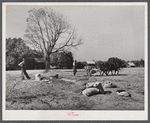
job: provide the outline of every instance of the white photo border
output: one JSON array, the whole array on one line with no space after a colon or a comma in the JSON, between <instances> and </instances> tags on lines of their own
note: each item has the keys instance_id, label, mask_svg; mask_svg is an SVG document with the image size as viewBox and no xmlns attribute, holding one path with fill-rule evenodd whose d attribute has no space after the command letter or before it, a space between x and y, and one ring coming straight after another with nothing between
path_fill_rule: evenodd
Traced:
<instances>
[{"instance_id":1,"label":"white photo border","mask_svg":"<svg viewBox=\"0 0 150 123\"><path fill-rule=\"evenodd\" d=\"M86 120L94 120L92 121L101 120L107 120L105 121L112 120L110 121L117 120L148 120L148 3L146 2L96 2L83 2L67 3L59 2L61 3L51 2L30 2L32 3L26 2L5 2L3 3L2 4L2 49L3 53L2 56L2 120L6 120L8 121L15 120L13 121L28 120L37 120L41 121L54 120L81 120L79 121ZM136 111L122 110L124 111L104 110L102 111L98 110L94 111L90 110L83 111L79 110L36 110L7 110L5 109L6 99L6 88L5 84L6 72L5 66L6 68L6 62L5 60L6 56L5 52L6 48L5 44L6 36L6 9L7 5L31 5L38 6L38 5L42 6L47 5L45 6L52 5L50 6L56 5L61 6L66 5L71 6L69 5L81 6L79 5L98 6L145 6L145 101L144 110ZM73 112L79 116L67 116L67 112Z\"/></svg>"}]
</instances>

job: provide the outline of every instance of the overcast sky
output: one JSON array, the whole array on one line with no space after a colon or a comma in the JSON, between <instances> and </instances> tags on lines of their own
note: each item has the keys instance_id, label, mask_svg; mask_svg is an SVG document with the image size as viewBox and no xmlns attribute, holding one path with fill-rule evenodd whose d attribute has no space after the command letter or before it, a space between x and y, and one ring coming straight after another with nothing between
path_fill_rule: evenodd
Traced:
<instances>
[{"instance_id":1,"label":"overcast sky","mask_svg":"<svg viewBox=\"0 0 150 123\"><path fill-rule=\"evenodd\" d=\"M51 7L53 10L58 11L67 16L70 21L71 25L76 28L78 34L83 37L84 44L78 47L78 50L74 51L73 52L77 61L98 60L107 60L111 57L116 57L120 58L124 60L137 60L144 59L144 45L145 37L144 39L145 31L145 18L144 14L145 10L144 6L106 6L102 5L96 6L89 6L85 5L81 6L76 5L68 6L46 6L47 7ZM41 6L13 5L7 5L6 10L6 37L17 38L21 37L23 40L23 36L25 33L26 25L26 20L28 16L28 11L34 8L40 8L45 6Z\"/></svg>"}]
</instances>

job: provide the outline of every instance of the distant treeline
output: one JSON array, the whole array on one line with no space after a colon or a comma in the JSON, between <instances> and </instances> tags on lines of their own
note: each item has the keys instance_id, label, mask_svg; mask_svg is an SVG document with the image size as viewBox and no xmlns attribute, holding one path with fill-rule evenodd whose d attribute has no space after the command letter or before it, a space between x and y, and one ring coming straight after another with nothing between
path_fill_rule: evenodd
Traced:
<instances>
[{"instance_id":1,"label":"distant treeline","mask_svg":"<svg viewBox=\"0 0 150 123\"><path fill-rule=\"evenodd\" d=\"M43 56L38 52L28 47L24 41L20 38L9 38L7 39L6 40L6 70L18 70L21 68L17 65L22 61L22 59L24 56L26 60L26 68L29 69L45 69L45 62ZM65 51L63 52L58 52L54 54L52 54L50 58L51 67L58 68L64 68L71 69L73 65L73 54L70 52Z\"/></svg>"},{"instance_id":2,"label":"distant treeline","mask_svg":"<svg viewBox=\"0 0 150 123\"><path fill-rule=\"evenodd\" d=\"M135 67L144 67L144 60L142 59L140 60L134 60L130 62L133 62L135 65Z\"/></svg>"},{"instance_id":3,"label":"distant treeline","mask_svg":"<svg viewBox=\"0 0 150 123\"><path fill-rule=\"evenodd\" d=\"M6 40L6 70L18 70L21 68L17 65L22 61L23 56L24 57L26 58L26 68L29 69L45 69L45 62L43 56L38 52L28 47L24 41L20 38L9 38L7 39ZM73 54L70 52L64 51L66 52L58 52L50 56L50 63L51 68L66 69L71 69L73 66ZM135 65L135 67L144 67L144 60L143 59L139 60L134 60L129 62L133 62ZM76 65L77 69L83 69L87 64L87 62L86 61L80 62L82 61L77 61ZM127 67L129 61L122 60L118 58L112 58L115 59L119 59L115 62L122 62L122 67ZM100 61L95 61L96 64L95 65L97 66L102 63L106 61L104 61L98 60ZM109 61L111 58L108 59L108 60Z\"/></svg>"},{"instance_id":4,"label":"distant treeline","mask_svg":"<svg viewBox=\"0 0 150 123\"><path fill-rule=\"evenodd\" d=\"M144 60L143 59L139 60L127 61L119 59L119 58L115 58L113 59L118 59L122 62L122 63L121 67L124 68L129 67L129 66L128 62L131 62L135 64L135 67L144 67ZM78 69L83 69L85 65L86 66L87 65L86 61L82 61L84 62L77 62L77 66L76 64L77 68ZM107 61L103 61L99 60L100 61L95 61L95 66L99 66L99 64L101 64L105 62L107 62ZM112 57L108 59L108 61L111 59L112 58L114 57ZM118 61L115 62L118 64L120 63L117 63Z\"/></svg>"}]
</instances>

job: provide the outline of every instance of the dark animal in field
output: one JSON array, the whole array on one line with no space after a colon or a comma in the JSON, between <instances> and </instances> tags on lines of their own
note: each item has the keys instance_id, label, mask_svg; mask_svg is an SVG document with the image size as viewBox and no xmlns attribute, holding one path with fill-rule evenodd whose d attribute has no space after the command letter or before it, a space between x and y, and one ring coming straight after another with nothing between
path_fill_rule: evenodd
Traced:
<instances>
[{"instance_id":1,"label":"dark animal in field","mask_svg":"<svg viewBox=\"0 0 150 123\"><path fill-rule=\"evenodd\" d=\"M113 76L114 75L119 74L120 67L121 69L124 63L122 60L114 57L111 58L109 58L108 61L102 62L103 61L98 61L96 64L96 65L100 70L100 75L105 75L103 74L109 75L110 72Z\"/></svg>"},{"instance_id":2,"label":"dark animal in field","mask_svg":"<svg viewBox=\"0 0 150 123\"><path fill-rule=\"evenodd\" d=\"M100 75L104 75L104 74L108 75L109 69L109 63L108 62L104 62L100 64L99 67L100 71Z\"/></svg>"},{"instance_id":3,"label":"dark animal in field","mask_svg":"<svg viewBox=\"0 0 150 123\"><path fill-rule=\"evenodd\" d=\"M85 69L88 76L91 76L92 74L92 70L95 68L97 68L100 73L100 75L104 75L104 74L108 76L110 72L112 76L113 75L117 75L116 74L118 75L119 73L120 67L121 69L124 64L124 62L120 59L113 57L111 58L109 58L108 61L103 62L105 61L100 61L96 62L95 66L85 66Z\"/></svg>"},{"instance_id":4,"label":"dark animal in field","mask_svg":"<svg viewBox=\"0 0 150 123\"><path fill-rule=\"evenodd\" d=\"M116 75L117 74L118 76L120 68L118 65L117 65L113 63L111 63L109 64L108 75L110 71L111 73L111 75Z\"/></svg>"}]
</instances>

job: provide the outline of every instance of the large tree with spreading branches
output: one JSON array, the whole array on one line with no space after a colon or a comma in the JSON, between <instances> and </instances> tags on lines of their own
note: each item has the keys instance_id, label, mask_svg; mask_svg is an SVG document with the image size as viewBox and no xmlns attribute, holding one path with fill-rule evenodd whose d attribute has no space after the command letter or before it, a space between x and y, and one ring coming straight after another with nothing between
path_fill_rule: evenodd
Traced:
<instances>
[{"instance_id":1,"label":"large tree with spreading branches","mask_svg":"<svg viewBox=\"0 0 150 123\"><path fill-rule=\"evenodd\" d=\"M69 23L68 19L62 14L53 10L54 9L48 8L41 8L39 9L33 9L29 11L29 16L27 19L27 28L24 36L25 36L27 43L29 43L32 48L33 48L42 54L45 61L46 66L46 70L48 70L50 65L50 55L54 53L67 50L71 48L71 47L75 47L82 44L82 38L77 35L75 29L73 29Z\"/></svg>"}]
</instances>

